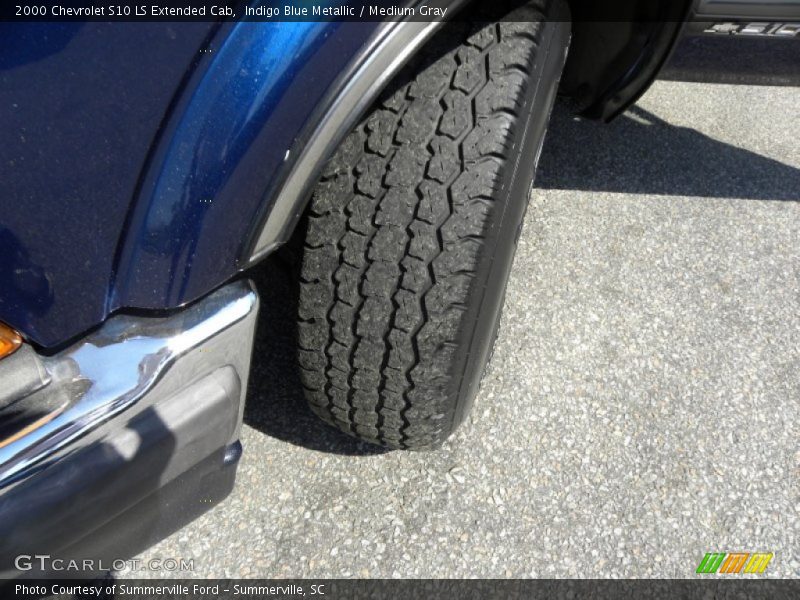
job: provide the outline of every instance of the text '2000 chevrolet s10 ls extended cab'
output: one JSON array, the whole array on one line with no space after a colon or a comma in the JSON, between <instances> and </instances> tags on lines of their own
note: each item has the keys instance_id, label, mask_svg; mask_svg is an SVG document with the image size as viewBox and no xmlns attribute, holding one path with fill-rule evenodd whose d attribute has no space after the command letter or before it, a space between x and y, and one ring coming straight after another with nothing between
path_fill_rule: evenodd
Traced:
<instances>
[{"instance_id":1,"label":"text '2000 chevrolet s10 ls extended cab'","mask_svg":"<svg viewBox=\"0 0 800 600\"><path fill-rule=\"evenodd\" d=\"M442 443L466 417L492 349L515 248L554 97L562 93L582 117L611 120L644 93L680 40L722 39L730 53L756 39L762 49L799 43L800 2L702 0L537 0L491 3L441 0L437 2L380 3L375 17L352 2L353 13L300 15L283 10L288 3L232 2L223 14L200 2L178 4L165 15L139 15L134 5L116 14L55 13L48 7L7 7L0 25L0 502L0 572L19 576L18 556L118 557L137 552L222 500L233 486L248 377L260 301L247 273L281 245L296 259L299 293L296 356L310 409L343 432L393 449L431 449Z\"/></svg>"}]
</instances>

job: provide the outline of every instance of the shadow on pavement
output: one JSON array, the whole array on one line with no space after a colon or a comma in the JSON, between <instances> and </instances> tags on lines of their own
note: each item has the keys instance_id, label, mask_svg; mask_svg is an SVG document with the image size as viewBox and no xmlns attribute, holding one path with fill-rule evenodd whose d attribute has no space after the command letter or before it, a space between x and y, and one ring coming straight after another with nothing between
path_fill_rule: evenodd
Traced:
<instances>
[{"instance_id":1,"label":"shadow on pavement","mask_svg":"<svg viewBox=\"0 0 800 600\"><path fill-rule=\"evenodd\" d=\"M577 119L565 104L557 103L543 150L535 187L553 189L769 200L798 200L800 193L800 170L763 156L715 140L693 129L673 126L636 106L609 125ZM349 455L370 455L384 453L385 449L358 441L321 422L306 405L295 359L296 335L297 280L290 251L282 249L250 274L257 286L262 302L244 421L252 427L278 439L319 451Z\"/></svg>"},{"instance_id":2,"label":"shadow on pavement","mask_svg":"<svg viewBox=\"0 0 800 600\"><path fill-rule=\"evenodd\" d=\"M769 200L800 200L800 170L767 157L713 139L691 128L673 126L636 105L610 124L577 119L563 103L556 103L539 165L536 181L537 188L629 193Z\"/></svg>"}]
</instances>

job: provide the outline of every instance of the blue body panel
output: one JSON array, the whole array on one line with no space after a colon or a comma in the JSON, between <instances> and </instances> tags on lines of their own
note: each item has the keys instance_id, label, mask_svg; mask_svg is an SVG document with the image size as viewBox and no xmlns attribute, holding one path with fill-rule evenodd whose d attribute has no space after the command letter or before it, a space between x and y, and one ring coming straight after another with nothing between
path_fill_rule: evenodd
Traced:
<instances>
[{"instance_id":1,"label":"blue body panel","mask_svg":"<svg viewBox=\"0 0 800 600\"><path fill-rule=\"evenodd\" d=\"M88 23L18 24L0 24L0 319L19 329L30 339L46 346L60 342L102 321L108 311L107 294L118 244L147 154L169 105L213 24L202 23L177 26L173 24Z\"/></svg>"},{"instance_id":2,"label":"blue body panel","mask_svg":"<svg viewBox=\"0 0 800 600\"><path fill-rule=\"evenodd\" d=\"M113 297L115 307L157 308L178 305L198 298L236 272L241 254L276 174L287 158L287 153L326 92L372 32L374 25L361 23L240 23L221 35L222 45L211 44L209 56L181 99L137 201L132 225L122 256Z\"/></svg>"},{"instance_id":3,"label":"blue body panel","mask_svg":"<svg viewBox=\"0 0 800 600\"><path fill-rule=\"evenodd\" d=\"M112 311L127 308L168 309L202 296L237 273L239 255L286 153L315 110L318 101L371 34L377 23L300 23L172 23L3 24L0 28L0 283L0 319L21 331L27 339L46 348L57 346L102 322Z\"/></svg>"}]
</instances>

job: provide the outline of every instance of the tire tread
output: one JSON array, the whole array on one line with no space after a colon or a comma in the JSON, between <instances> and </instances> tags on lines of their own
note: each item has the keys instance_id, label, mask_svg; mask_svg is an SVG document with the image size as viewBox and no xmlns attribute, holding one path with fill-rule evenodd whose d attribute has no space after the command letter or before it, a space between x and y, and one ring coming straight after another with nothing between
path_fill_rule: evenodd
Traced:
<instances>
[{"instance_id":1,"label":"tire tread","mask_svg":"<svg viewBox=\"0 0 800 600\"><path fill-rule=\"evenodd\" d=\"M479 23L466 30L460 22L447 26L436 41L450 50L420 70L407 69L399 85L385 95L346 139L327 165L311 200L302 268L299 310L299 359L302 380L311 408L324 420L362 439L396 448L424 448L439 445L449 434L456 399L447 390L461 374L452 372L453 357L468 334L467 309L479 285L477 267L485 246L486 233L502 210L501 175L513 150L510 146L537 49L542 13L528 4L523 22Z\"/></svg>"}]
</instances>

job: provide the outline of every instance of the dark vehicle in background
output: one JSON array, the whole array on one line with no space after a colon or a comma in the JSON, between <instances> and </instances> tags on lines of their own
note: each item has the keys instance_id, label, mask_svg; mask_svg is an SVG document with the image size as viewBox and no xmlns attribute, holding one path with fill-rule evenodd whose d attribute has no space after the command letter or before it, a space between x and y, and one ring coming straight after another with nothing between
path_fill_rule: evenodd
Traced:
<instances>
[{"instance_id":1,"label":"dark vehicle in background","mask_svg":"<svg viewBox=\"0 0 800 600\"><path fill-rule=\"evenodd\" d=\"M346 433L392 448L425 449L439 446L467 415L492 349L514 251L553 101L560 92L583 117L609 121L634 102L662 70L675 46L711 44L714 49L695 71L689 61L672 62L672 76L765 81L773 67L780 83L795 83L798 68L771 58L795 52L800 38L800 2L633 0L624 1L536 0L499 4L444 0L424 5L448 8L447 22L420 19L245 22L232 20L141 22L7 20L0 25L0 471L0 570L7 576L25 575L15 563L18 556L117 557L136 552L222 500L233 486L244 405L260 299L247 277L258 262L292 239L298 256L299 302L297 352L303 386L313 412ZM750 70L733 71L735 50L746 45ZM766 58L753 63L754 47Z\"/></svg>"}]
</instances>

